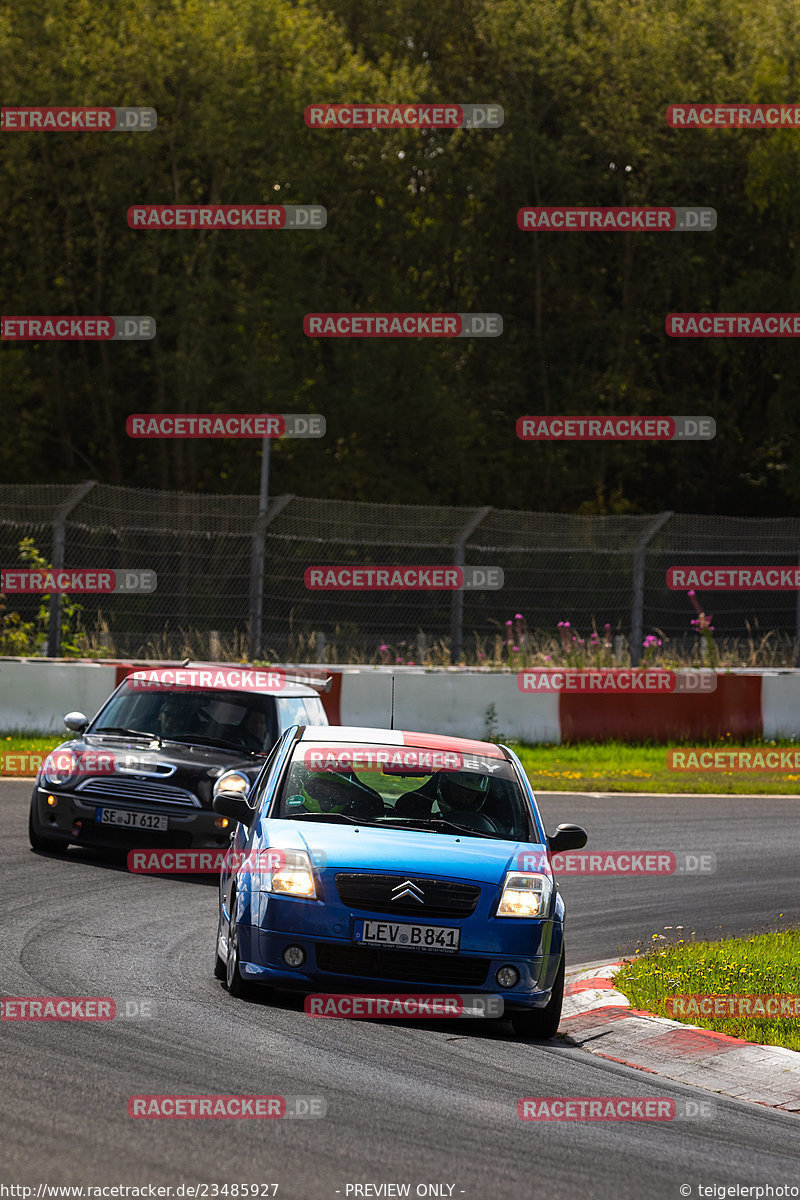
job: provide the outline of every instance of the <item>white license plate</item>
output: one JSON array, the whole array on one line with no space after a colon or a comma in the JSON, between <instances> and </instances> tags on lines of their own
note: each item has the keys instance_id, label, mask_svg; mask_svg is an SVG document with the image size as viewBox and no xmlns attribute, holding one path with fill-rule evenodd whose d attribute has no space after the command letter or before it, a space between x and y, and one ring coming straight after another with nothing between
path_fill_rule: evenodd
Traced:
<instances>
[{"instance_id":1,"label":"white license plate","mask_svg":"<svg viewBox=\"0 0 800 1200\"><path fill-rule=\"evenodd\" d=\"M96 819L100 824L139 829L146 829L168 831L168 819L165 815L104 808L97 808L96 813Z\"/></svg>"},{"instance_id":2,"label":"white license plate","mask_svg":"<svg viewBox=\"0 0 800 1200\"><path fill-rule=\"evenodd\" d=\"M460 928L369 920L358 920L354 922L353 941L366 945L386 945L404 949L457 953L460 945Z\"/></svg>"}]
</instances>

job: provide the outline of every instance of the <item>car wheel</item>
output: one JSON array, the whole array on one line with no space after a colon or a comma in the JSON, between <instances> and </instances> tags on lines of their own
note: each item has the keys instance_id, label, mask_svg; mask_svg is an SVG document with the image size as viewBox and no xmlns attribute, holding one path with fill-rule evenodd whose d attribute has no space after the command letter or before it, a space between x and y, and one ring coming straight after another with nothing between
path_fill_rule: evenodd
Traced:
<instances>
[{"instance_id":1,"label":"car wheel","mask_svg":"<svg viewBox=\"0 0 800 1200\"><path fill-rule=\"evenodd\" d=\"M63 853L68 849L69 841L57 838L49 837L41 832L39 826L35 808L35 798L31 803L29 815L29 827L28 831L30 844L34 851L48 851L58 853Z\"/></svg>"},{"instance_id":2,"label":"car wheel","mask_svg":"<svg viewBox=\"0 0 800 1200\"><path fill-rule=\"evenodd\" d=\"M219 940L222 930L222 918L221 913L218 922L218 928L217 932L215 961L213 972L215 978L222 981L226 981L227 970L225 961L221 957L218 950L219 944Z\"/></svg>"},{"instance_id":3,"label":"car wheel","mask_svg":"<svg viewBox=\"0 0 800 1200\"><path fill-rule=\"evenodd\" d=\"M546 1040L554 1037L558 1029L562 1009L565 973L565 959L563 953L549 1002L544 1008L512 1013L511 1018L514 1031L518 1038L525 1040Z\"/></svg>"},{"instance_id":4,"label":"car wheel","mask_svg":"<svg viewBox=\"0 0 800 1200\"><path fill-rule=\"evenodd\" d=\"M242 977L239 967L238 931L235 918L236 910L236 895L235 891L231 894L227 936L227 962L225 966L225 979L228 992L233 996L239 998L246 998L253 995L253 985Z\"/></svg>"}]
</instances>

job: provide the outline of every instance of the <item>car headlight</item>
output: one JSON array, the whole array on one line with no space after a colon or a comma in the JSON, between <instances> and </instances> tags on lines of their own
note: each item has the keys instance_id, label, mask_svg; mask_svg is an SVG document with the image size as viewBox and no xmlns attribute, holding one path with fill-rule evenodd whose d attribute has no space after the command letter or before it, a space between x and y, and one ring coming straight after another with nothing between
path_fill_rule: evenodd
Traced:
<instances>
[{"instance_id":1,"label":"car headlight","mask_svg":"<svg viewBox=\"0 0 800 1200\"><path fill-rule=\"evenodd\" d=\"M497 912L497 917L515 917L530 918L542 916L548 909L552 890L552 879L544 874L529 872L512 872L507 874Z\"/></svg>"},{"instance_id":2,"label":"car headlight","mask_svg":"<svg viewBox=\"0 0 800 1200\"><path fill-rule=\"evenodd\" d=\"M42 765L42 776L49 785L63 785L77 773L79 764L76 755L70 750L56 750L49 754Z\"/></svg>"},{"instance_id":3,"label":"car headlight","mask_svg":"<svg viewBox=\"0 0 800 1200\"><path fill-rule=\"evenodd\" d=\"M240 793L242 799L246 799L250 789L251 781L245 774L237 770L231 770L221 774L213 786L212 795L212 800L221 791Z\"/></svg>"},{"instance_id":4,"label":"car headlight","mask_svg":"<svg viewBox=\"0 0 800 1200\"><path fill-rule=\"evenodd\" d=\"M281 850L277 848L269 848L279 852L283 860L280 866L263 868L258 871L259 883L261 890L283 895L297 896L307 898L316 898L314 875L310 859L306 851ZM258 856L258 851L253 851L254 856ZM270 851L266 851L264 855L269 856Z\"/></svg>"}]
</instances>

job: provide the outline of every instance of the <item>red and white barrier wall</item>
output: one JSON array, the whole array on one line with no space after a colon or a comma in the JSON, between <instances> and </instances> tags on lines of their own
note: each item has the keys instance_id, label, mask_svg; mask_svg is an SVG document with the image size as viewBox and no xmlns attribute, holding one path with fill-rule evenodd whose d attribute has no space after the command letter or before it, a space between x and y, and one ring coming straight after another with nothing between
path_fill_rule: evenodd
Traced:
<instances>
[{"instance_id":1,"label":"red and white barrier wall","mask_svg":"<svg viewBox=\"0 0 800 1200\"><path fill-rule=\"evenodd\" d=\"M327 667L305 664L288 664L288 671L320 677L332 676L332 688L321 696L331 723L378 727L390 725L394 676L394 727L483 739L489 734L533 743L605 738L703 741L729 735L733 744L746 738L800 737L800 669L719 671L716 690L710 693L624 694L525 694L518 689L516 674L396 667ZM95 662L0 658L0 731L23 730L62 734L64 713L77 709L91 717L124 676L134 669L178 664L108 660Z\"/></svg>"}]
</instances>

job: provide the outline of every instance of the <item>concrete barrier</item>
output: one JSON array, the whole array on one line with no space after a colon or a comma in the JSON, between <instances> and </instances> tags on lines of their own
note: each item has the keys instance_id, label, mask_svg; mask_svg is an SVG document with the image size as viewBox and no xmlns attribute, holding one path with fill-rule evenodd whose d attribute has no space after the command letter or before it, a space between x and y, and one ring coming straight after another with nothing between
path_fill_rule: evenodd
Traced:
<instances>
[{"instance_id":1,"label":"concrete barrier","mask_svg":"<svg viewBox=\"0 0 800 1200\"><path fill-rule=\"evenodd\" d=\"M516 675L410 671L395 675L394 728L485 739L491 734L531 742L559 742L560 736L558 696L549 695L522 696L517 686ZM345 673L342 678L341 724L387 726L391 724L391 674L365 671L358 674Z\"/></svg>"},{"instance_id":2,"label":"concrete barrier","mask_svg":"<svg viewBox=\"0 0 800 1200\"><path fill-rule=\"evenodd\" d=\"M762 675L762 712L763 734L766 739L797 737L800 726L800 671L786 670L765 671Z\"/></svg>"},{"instance_id":3,"label":"concrete barrier","mask_svg":"<svg viewBox=\"0 0 800 1200\"><path fill-rule=\"evenodd\" d=\"M92 717L115 687L115 667L83 662L66 662L41 659L18 659L0 658L0 730L5 732L21 729L61 735L64 731L63 718L68 711L79 710Z\"/></svg>"},{"instance_id":4,"label":"concrete barrier","mask_svg":"<svg viewBox=\"0 0 800 1200\"><path fill-rule=\"evenodd\" d=\"M413 667L370 667L285 664L287 671L333 678L332 688L321 696L331 723L368 727L388 727L392 718L392 675L394 679L394 727L481 739L494 736L536 743L597 738L666 740L679 737L701 741L730 734L732 742L746 738L800 737L800 669L719 671L716 691L705 695L594 696L582 694L524 694L517 688L517 674ZM0 730L28 729L59 736L63 731L63 715L76 708L92 716L125 675L132 670L177 663L111 660L97 662L0 658Z\"/></svg>"}]
</instances>

